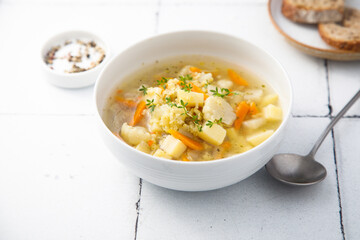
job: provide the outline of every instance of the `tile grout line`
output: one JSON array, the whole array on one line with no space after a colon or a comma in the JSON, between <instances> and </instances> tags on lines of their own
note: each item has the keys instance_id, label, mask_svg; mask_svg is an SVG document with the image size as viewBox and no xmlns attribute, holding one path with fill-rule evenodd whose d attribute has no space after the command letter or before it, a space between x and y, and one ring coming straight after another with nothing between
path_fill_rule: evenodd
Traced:
<instances>
[{"instance_id":1,"label":"tile grout line","mask_svg":"<svg viewBox=\"0 0 360 240\"><path fill-rule=\"evenodd\" d=\"M324 61L325 71L326 83L328 96L327 101L328 99L328 111L329 109L328 117L331 117L332 115L333 110L332 109L330 98L330 91L329 74L329 70L328 61L326 58Z\"/></svg>"},{"instance_id":2,"label":"tile grout line","mask_svg":"<svg viewBox=\"0 0 360 240\"><path fill-rule=\"evenodd\" d=\"M141 200L142 188L142 180L140 177L139 182L139 192L138 194L139 198L137 202L135 203L136 209L136 213L137 215L135 223L135 233L134 240L138 239L137 238L138 223L139 219L140 211Z\"/></svg>"},{"instance_id":3,"label":"tile grout line","mask_svg":"<svg viewBox=\"0 0 360 240\"><path fill-rule=\"evenodd\" d=\"M136 213L137 215L135 223L135 231L134 240L137 240L138 226L140 215L141 198L142 194L142 185L143 181L142 178L139 178L139 192L138 196L139 196L138 200L135 205L136 205ZM159 23L160 12L161 6L161 0L158 0L157 7L155 14L155 25L154 32L155 34L158 33Z\"/></svg>"},{"instance_id":4,"label":"tile grout line","mask_svg":"<svg viewBox=\"0 0 360 240\"><path fill-rule=\"evenodd\" d=\"M340 228L342 236L342 239L345 240L345 233L343 221L343 216L341 198L340 182L339 181L338 168L336 150L336 145L334 133L334 129L331 130L331 134L333 145L333 152L335 168L336 181L337 185L338 200L339 212L340 224ZM329 73L329 69L328 60L325 59L324 62L326 74L326 79L328 98L328 104L329 112L328 116L330 120L333 118L332 113L333 113L332 109L331 100L330 90Z\"/></svg>"},{"instance_id":5,"label":"tile grout line","mask_svg":"<svg viewBox=\"0 0 360 240\"><path fill-rule=\"evenodd\" d=\"M339 210L340 224L340 228L342 235L342 239L345 240L346 240L345 235L345 230L343 220L343 215L342 206L341 195L339 179L338 167L337 160L336 146L335 137L335 133L333 128L331 131L331 135L333 142L333 153L334 157L335 169L337 185L338 198Z\"/></svg>"}]
</instances>

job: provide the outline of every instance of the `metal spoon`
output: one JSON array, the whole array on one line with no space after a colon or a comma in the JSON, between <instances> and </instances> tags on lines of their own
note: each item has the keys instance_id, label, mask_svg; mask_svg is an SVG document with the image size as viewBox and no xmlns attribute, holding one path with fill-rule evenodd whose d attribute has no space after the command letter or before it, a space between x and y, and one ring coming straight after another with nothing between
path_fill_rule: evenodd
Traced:
<instances>
[{"instance_id":1,"label":"metal spoon","mask_svg":"<svg viewBox=\"0 0 360 240\"><path fill-rule=\"evenodd\" d=\"M317 183L321 181L326 177L327 173L325 167L321 164L315 161L314 157L318 149L329 132L338 121L356 101L360 96L360 89L356 94L346 105L330 123L319 138L310 152L305 156L294 154L277 154L266 164L266 168L269 174L276 179L282 182L293 185L311 185Z\"/></svg>"}]
</instances>

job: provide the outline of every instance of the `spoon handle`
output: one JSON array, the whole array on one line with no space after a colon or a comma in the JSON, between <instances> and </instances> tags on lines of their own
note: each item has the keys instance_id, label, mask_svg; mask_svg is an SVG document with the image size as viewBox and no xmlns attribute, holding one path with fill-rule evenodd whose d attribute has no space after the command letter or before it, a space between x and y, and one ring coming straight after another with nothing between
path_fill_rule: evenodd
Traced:
<instances>
[{"instance_id":1,"label":"spoon handle","mask_svg":"<svg viewBox=\"0 0 360 240\"><path fill-rule=\"evenodd\" d=\"M325 138L333 127L339 120L357 100L360 96L360 89L356 94L345 106L338 114L329 124L317 141L312 149L308 155L312 156L314 157L318 149L324 140Z\"/></svg>"}]
</instances>

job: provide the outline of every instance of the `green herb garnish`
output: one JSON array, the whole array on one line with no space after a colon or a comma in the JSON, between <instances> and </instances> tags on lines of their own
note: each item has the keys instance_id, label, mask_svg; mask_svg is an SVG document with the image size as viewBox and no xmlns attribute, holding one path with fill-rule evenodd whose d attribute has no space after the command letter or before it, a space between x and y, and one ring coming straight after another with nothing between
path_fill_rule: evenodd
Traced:
<instances>
[{"instance_id":1,"label":"green herb garnish","mask_svg":"<svg viewBox=\"0 0 360 240\"><path fill-rule=\"evenodd\" d=\"M176 103L172 101L171 97L167 97L165 98L166 102L166 104L167 104L171 107L175 107L173 106L178 107Z\"/></svg>"},{"instance_id":2,"label":"green herb garnish","mask_svg":"<svg viewBox=\"0 0 360 240\"><path fill-rule=\"evenodd\" d=\"M151 100L147 99L146 102L147 102L146 105L151 112L153 112L156 106L154 103L154 99Z\"/></svg>"},{"instance_id":3,"label":"green herb garnish","mask_svg":"<svg viewBox=\"0 0 360 240\"><path fill-rule=\"evenodd\" d=\"M213 96L217 96L223 98L226 96L231 95L229 94L238 95L238 93L231 92L229 89L223 88L219 89L217 86L215 90L211 90L209 91L213 93Z\"/></svg>"},{"instance_id":4,"label":"green herb garnish","mask_svg":"<svg viewBox=\"0 0 360 240\"><path fill-rule=\"evenodd\" d=\"M191 84L186 84L183 89L185 92L190 92L192 88L193 88Z\"/></svg>"},{"instance_id":5,"label":"green herb garnish","mask_svg":"<svg viewBox=\"0 0 360 240\"><path fill-rule=\"evenodd\" d=\"M207 121L206 126L209 126L210 129L212 127L214 123L219 124L223 123L222 122L222 118L221 118L219 119L214 120L214 122L213 122L209 120Z\"/></svg>"},{"instance_id":6,"label":"green herb garnish","mask_svg":"<svg viewBox=\"0 0 360 240\"><path fill-rule=\"evenodd\" d=\"M168 79L164 77L161 78L163 79L157 80L157 85L159 85L164 89L166 89L166 83L167 83L169 79Z\"/></svg>"},{"instance_id":7,"label":"green herb garnish","mask_svg":"<svg viewBox=\"0 0 360 240\"><path fill-rule=\"evenodd\" d=\"M183 109L184 111L185 112L180 115L186 115L197 127L200 133L201 131L202 133L202 127L201 123L199 119L199 116L195 114L193 115L188 111L186 107L187 107L188 103L184 103L184 101L182 100L180 100L180 105L173 105L180 109Z\"/></svg>"},{"instance_id":8,"label":"green herb garnish","mask_svg":"<svg viewBox=\"0 0 360 240\"><path fill-rule=\"evenodd\" d=\"M180 86L182 89L185 88L187 81L192 80L194 79L188 74L185 76L180 76L178 77L180 82Z\"/></svg>"},{"instance_id":9,"label":"green herb garnish","mask_svg":"<svg viewBox=\"0 0 360 240\"><path fill-rule=\"evenodd\" d=\"M146 88L143 84L139 90L139 91L143 92L143 95L146 95L147 93L148 88Z\"/></svg>"}]
</instances>

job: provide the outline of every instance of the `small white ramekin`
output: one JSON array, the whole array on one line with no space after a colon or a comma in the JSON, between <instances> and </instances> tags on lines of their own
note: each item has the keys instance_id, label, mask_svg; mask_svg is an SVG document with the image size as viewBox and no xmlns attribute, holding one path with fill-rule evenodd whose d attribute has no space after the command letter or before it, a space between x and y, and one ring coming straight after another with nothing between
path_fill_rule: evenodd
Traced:
<instances>
[{"instance_id":1,"label":"small white ramekin","mask_svg":"<svg viewBox=\"0 0 360 240\"><path fill-rule=\"evenodd\" d=\"M94 84L101 70L109 58L110 51L108 45L100 38L94 34L84 31L78 31L74 30L60 33L52 37L44 43L41 49L40 57L41 63L45 77L50 83L59 87L68 88L80 88L88 86ZM95 41L98 45L104 49L105 53L105 57L101 63L95 67L89 70L83 72L73 73L66 73L58 72L53 70L47 65L45 61L45 57L48 51L53 47L62 44L66 41L72 39L87 39Z\"/></svg>"}]
</instances>

